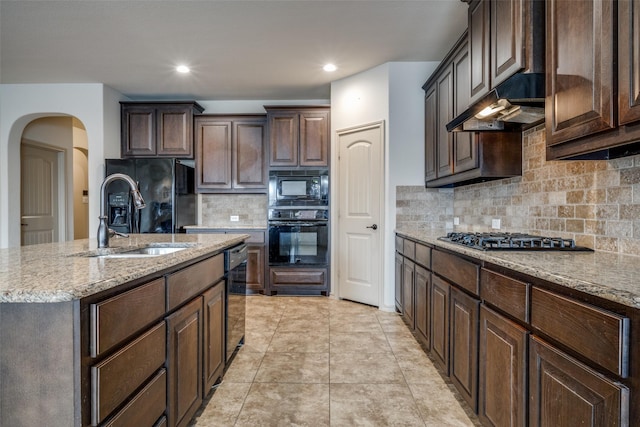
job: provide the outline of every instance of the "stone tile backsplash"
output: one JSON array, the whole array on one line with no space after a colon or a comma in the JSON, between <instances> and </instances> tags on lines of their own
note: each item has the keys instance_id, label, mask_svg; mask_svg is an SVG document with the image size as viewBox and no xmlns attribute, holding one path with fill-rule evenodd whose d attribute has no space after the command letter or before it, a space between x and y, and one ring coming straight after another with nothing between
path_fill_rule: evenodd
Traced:
<instances>
[{"instance_id":1,"label":"stone tile backsplash","mask_svg":"<svg viewBox=\"0 0 640 427\"><path fill-rule=\"evenodd\" d=\"M492 219L501 219L501 231L551 235L572 238L580 245L589 247L599 251L635 255L640 255L640 155L613 160L585 161L545 161L545 131L543 125L523 133L523 175L519 177L464 186L453 189L450 198L441 196L443 190L425 189L421 186L411 187L397 187L397 227L414 223L453 223L453 217L458 217L460 222L454 229L468 231L491 231Z\"/></svg>"},{"instance_id":2,"label":"stone tile backsplash","mask_svg":"<svg viewBox=\"0 0 640 427\"><path fill-rule=\"evenodd\" d=\"M211 227L228 228L266 228L267 224L267 194L202 194L200 203L201 211L201 217L199 225ZM240 221L234 222L230 221L231 215L237 215Z\"/></svg>"}]
</instances>

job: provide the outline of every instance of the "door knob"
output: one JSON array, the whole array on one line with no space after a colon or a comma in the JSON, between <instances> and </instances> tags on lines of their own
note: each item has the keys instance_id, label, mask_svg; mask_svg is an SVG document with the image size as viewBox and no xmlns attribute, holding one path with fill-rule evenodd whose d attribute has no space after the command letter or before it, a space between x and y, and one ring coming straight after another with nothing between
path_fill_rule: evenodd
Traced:
<instances>
[{"instance_id":1,"label":"door knob","mask_svg":"<svg viewBox=\"0 0 640 427\"><path fill-rule=\"evenodd\" d=\"M368 226L365 228L370 228L374 230L377 230L378 227L377 224L373 224L372 226Z\"/></svg>"}]
</instances>

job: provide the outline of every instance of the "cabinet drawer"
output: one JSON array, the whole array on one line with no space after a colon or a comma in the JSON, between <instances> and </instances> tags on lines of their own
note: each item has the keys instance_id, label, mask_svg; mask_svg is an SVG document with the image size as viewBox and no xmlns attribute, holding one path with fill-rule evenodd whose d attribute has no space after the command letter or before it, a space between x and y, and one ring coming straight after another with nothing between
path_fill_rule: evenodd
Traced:
<instances>
[{"instance_id":1,"label":"cabinet drawer","mask_svg":"<svg viewBox=\"0 0 640 427\"><path fill-rule=\"evenodd\" d=\"M532 288L531 325L547 335L611 372L622 377L628 377L629 323L629 319L620 315L538 288Z\"/></svg>"},{"instance_id":2,"label":"cabinet drawer","mask_svg":"<svg viewBox=\"0 0 640 427\"><path fill-rule=\"evenodd\" d=\"M447 279L453 283L477 295L479 294L478 286L479 280L479 266L457 256L437 250L432 251L432 271L441 276Z\"/></svg>"},{"instance_id":3,"label":"cabinet drawer","mask_svg":"<svg viewBox=\"0 0 640 427\"><path fill-rule=\"evenodd\" d=\"M409 258L413 260L415 257L416 243L410 240L406 239L404 239L403 246L403 252L404 256Z\"/></svg>"},{"instance_id":4,"label":"cabinet drawer","mask_svg":"<svg viewBox=\"0 0 640 427\"><path fill-rule=\"evenodd\" d=\"M306 269L302 268L280 269L270 268L271 281L271 285L281 287L293 287L324 287L326 279L326 269Z\"/></svg>"},{"instance_id":5,"label":"cabinet drawer","mask_svg":"<svg viewBox=\"0 0 640 427\"><path fill-rule=\"evenodd\" d=\"M123 341L128 337L161 318L165 312L165 292L164 279L160 278L149 283L90 306L90 357L97 357L110 349L115 345Z\"/></svg>"},{"instance_id":6,"label":"cabinet drawer","mask_svg":"<svg viewBox=\"0 0 640 427\"><path fill-rule=\"evenodd\" d=\"M224 254L220 254L205 260L172 274L167 277L167 302L169 311L197 295L224 276Z\"/></svg>"},{"instance_id":7,"label":"cabinet drawer","mask_svg":"<svg viewBox=\"0 0 640 427\"><path fill-rule=\"evenodd\" d=\"M431 248L416 242L415 249L415 261L419 264L429 269L431 268Z\"/></svg>"},{"instance_id":8,"label":"cabinet drawer","mask_svg":"<svg viewBox=\"0 0 640 427\"><path fill-rule=\"evenodd\" d=\"M403 249L404 239L401 237L396 235L395 238L395 250L398 252L402 253Z\"/></svg>"},{"instance_id":9,"label":"cabinet drawer","mask_svg":"<svg viewBox=\"0 0 640 427\"><path fill-rule=\"evenodd\" d=\"M101 422L117 407L137 389L148 380L150 376L164 364L166 351L166 327L164 321L151 329L139 338L116 353L98 364L91 367L91 412L92 424L96 425Z\"/></svg>"},{"instance_id":10,"label":"cabinet drawer","mask_svg":"<svg viewBox=\"0 0 640 427\"><path fill-rule=\"evenodd\" d=\"M519 320L525 322L529 322L529 284L502 275L485 269L481 269L480 292L480 297L488 303Z\"/></svg>"},{"instance_id":11,"label":"cabinet drawer","mask_svg":"<svg viewBox=\"0 0 640 427\"><path fill-rule=\"evenodd\" d=\"M167 379L166 370L162 369L144 388L131 399L129 403L103 426L108 427L145 426L151 426L164 414L166 406L166 393Z\"/></svg>"}]
</instances>

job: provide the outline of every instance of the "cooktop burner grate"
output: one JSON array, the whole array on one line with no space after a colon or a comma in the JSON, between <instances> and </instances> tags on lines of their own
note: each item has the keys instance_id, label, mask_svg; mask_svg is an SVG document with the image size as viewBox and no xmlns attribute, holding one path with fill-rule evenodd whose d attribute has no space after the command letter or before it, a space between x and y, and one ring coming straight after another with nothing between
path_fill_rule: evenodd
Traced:
<instances>
[{"instance_id":1,"label":"cooktop burner grate","mask_svg":"<svg viewBox=\"0 0 640 427\"><path fill-rule=\"evenodd\" d=\"M548 250L571 251L592 251L592 249L584 247L576 246L575 240L556 237L551 237L539 236L522 233L480 233L458 232L450 232L444 237L440 237L439 240L445 241L480 250Z\"/></svg>"}]
</instances>

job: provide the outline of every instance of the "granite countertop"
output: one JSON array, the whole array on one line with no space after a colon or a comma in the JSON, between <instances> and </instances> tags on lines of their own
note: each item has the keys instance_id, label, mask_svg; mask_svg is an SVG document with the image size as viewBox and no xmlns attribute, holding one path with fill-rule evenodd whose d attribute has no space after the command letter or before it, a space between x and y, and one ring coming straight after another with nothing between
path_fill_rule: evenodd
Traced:
<instances>
[{"instance_id":1,"label":"granite countertop","mask_svg":"<svg viewBox=\"0 0 640 427\"><path fill-rule=\"evenodd\" d=\"M17 302L59 302L76 300L180 264L203 255L211 254L240 243L250 236L246 234L133 234L128 238L110 238L110 249L97 249L96 239L85 239L66 242L0 249L0 303ZM188 248L174 253L151 257L139 258L103 258L92 256L101 253L121 252L155 244L183 246Z\"/></svg>"},{"instance_id":2,"label":"granite countertop","mask_svg":"<svg viewBox=\"0 0 640 427\"><path fill-rule=\"evenodd\" d=\"M574 252L540 251L534 253L522 251L481 251L436 239L447 234L445 230L428 230L405 228L395 230L398 234L500 266L592 295L628 306L640 309L640 257L599 252Z\"/></svg>"}]
</instances>

